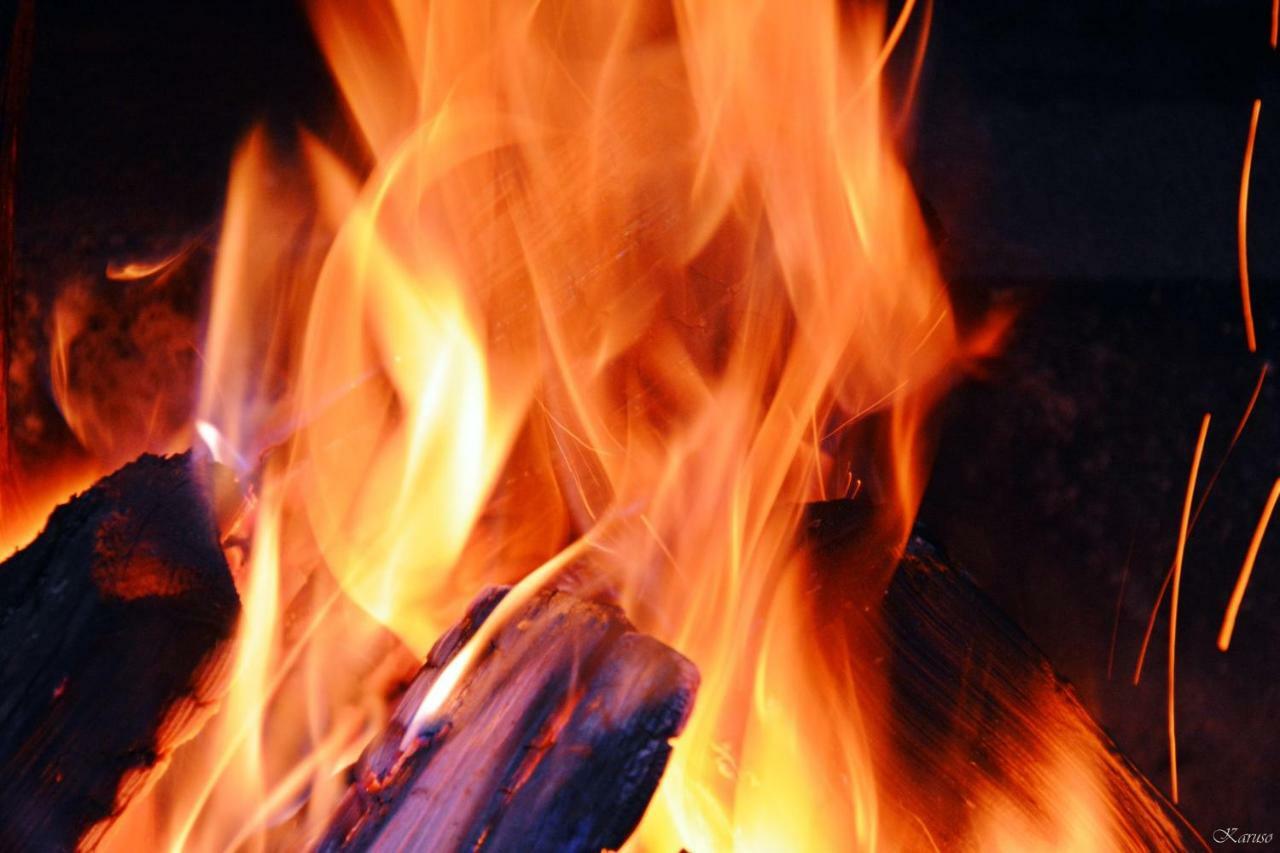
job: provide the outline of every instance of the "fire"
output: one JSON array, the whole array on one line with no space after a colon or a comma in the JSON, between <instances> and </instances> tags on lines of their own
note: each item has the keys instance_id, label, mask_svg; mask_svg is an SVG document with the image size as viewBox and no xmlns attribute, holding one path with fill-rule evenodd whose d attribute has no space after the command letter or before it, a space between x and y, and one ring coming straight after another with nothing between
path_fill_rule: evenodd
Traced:
<instances>
[{"instance_id":1,"label":"fire","mask_svg":"<svg viewBox=\"0 0 1280 853\"><path fill-rule=\"evenodd\" d=\"M190 446L190 411L198 370L196 353L197 327L182 307L192 281L172 281L196 247L190 243L162 262L106 269L105 287L84 275L62 282L42 330L33 301L24 311L8 377L9 386L25 399L9 407L9 417L22 412L22 424L9 449L11 458L0 461L0 558L32 540L56 505L143 453L177 453ZM42 374L48 376L48 391L56 411L44 412L31 401L44 394ZM42 333L47 339L48 361L40 364L43 347L37 342Z\"/></svg>"},{"instance_id":2,"label":"fire","mask_svg":"<svg viewBox=\"0 0 1280 853\"><path fill-rule=\"evenodd\" d=\"M245 608L227 698L215 718L106 835L107 848L253 849L314 839L342 791L344 769L386 718L386 695L481 586L575 563L621 599L638 625L691 657L704 676L694 714L633 843L636 850L893 848L921 835L890 818L879 799L873 728L860 709L880 691L851 638L818 614L801 527L804 502L864 490L881 510L873 536L889 553L906 543L928 465L927 414L965 356L909 177L896 153L884 70L916 6L890 25L880 8L782 2L437 2L316 0L312 19L365 150L344 158L310 135L276 151L260 131L249 135L235 160L218 254L195 432L240 475L247 511L226 535ZM893 562L869 560L852 574L850 600L869 601L885 584Z\"/></svg>"}]
</instances>

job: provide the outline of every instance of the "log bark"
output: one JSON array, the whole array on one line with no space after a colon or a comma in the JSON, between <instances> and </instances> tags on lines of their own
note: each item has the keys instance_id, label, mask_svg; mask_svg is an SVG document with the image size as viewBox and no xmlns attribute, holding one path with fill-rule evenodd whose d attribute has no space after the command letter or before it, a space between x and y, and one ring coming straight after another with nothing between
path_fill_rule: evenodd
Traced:
<instances>
[{"instance_id":1,"label":"log bark","mask_svg":"<svg viewBox=\"0 0 1280 853\"><path fill-rule=\"evenodd\" d=\"M507 590L493 587L476 598L465 618L438 641L384 733L369 746L356 767L356 778L317 849L331 853L373 849L575 851L614 849L623 843L639 821L666 766L671 746L691 710L699 674L690 662L655 639L636 633L618 608L555 590L539 591L496 635L428 728L406 752L400 748L407 725L441 671L491 613Z\"/></svg>"},{"instance_id":2,"label":"log bark","mask_svg":"<svg viewBox=\"0 0 1280 853\"><path fill-rule=\"evenodd\" d=\"M218 538L201 465L188 454L165 458L144 455L53 512L42 534L0 566L0 849L68 850L92 844L178 743L190 736L213 704L240 604Z\"/></svg>"}]
</instances>

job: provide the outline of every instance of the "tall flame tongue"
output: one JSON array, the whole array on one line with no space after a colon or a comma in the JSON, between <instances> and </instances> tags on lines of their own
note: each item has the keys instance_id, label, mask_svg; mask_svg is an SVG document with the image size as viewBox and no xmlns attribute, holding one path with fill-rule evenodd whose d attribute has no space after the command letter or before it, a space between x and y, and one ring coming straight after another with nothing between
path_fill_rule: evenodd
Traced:
<instances>
[{"instance_id":1,"label":"tall flame tongue","mask_svg":"<svg viewBox=\"0 0 1280 853\"><path fill-rule=\"evenodd\" d=\"M231 695L223 711L151 799L125 817L116 839L157 832L166 844L219 848L264 840L269 827L302 810L306 833L324 822L343 766L380 718L374 699L361 693L360 643L382 641L332 624L333 596L308 616L306 642L290 648L281 611L313 568L420 655L484 582L517 580L582 534L593 534L590 574L616 591L640 626L692 657L705 677L696 710L634 843L647 850L871 846L885 837L858 699L875 686L854 684L844 643L820 641L798 526L804 501L847 494L861 480L876 494L882 538L901 546L913 518L925 459L917 427L958 355L957 337L910 183L891 147L880 76L886 52L883 12L785 0L644 2L321 1L313 8L316 30L367 150L369 170L359 177L310 137L299 145L301 167L279 165L256 133L241 150L233 174L217 273L201 405L202 431L224 461L260 476L254 544L244 574L245 617ZM287 669L303 669L311 702L290 711L278 689Z\"/></svg>"}]
</instances>

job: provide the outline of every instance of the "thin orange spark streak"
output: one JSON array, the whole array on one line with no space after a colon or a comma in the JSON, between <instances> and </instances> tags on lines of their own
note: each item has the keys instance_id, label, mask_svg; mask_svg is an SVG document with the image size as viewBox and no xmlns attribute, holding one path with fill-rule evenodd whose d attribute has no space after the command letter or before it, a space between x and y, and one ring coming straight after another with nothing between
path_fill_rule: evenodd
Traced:
<instances>
[{"instance_id":1,"label":"thin orange spark streak","mask_svg":"<svg viewBox=\"0 0 1280 853\"><path fill-rule=\"evenodd\" d=\"M1250 398L1225 453L1210 477L1192 516L1190 529L1194 530L1195 526L1214 487L1252 414L1270 367L1269 363L1264 362ZM1149 645L1152 638L1157 615L1173 577L1173 566L1170 565L1151 610L1140 648L1132 682L1135 686L1139 683Z\"/></svg>"},{"instance_id":2,"label":"thin orange spark streak","mask_svg":"<svg viewBox=\"0 0 1280 853\"><path fill-rule=\"evenodd\" d=\"M1264 362L1260 369L1259 375L1241 419L1234 433L1228 448L1228 454L1236 445L1253 411L1258 399L1266 377L1270 368L1270 362ZM1215 471L1215 475L1210 481L1210 487L1216 479L1221 470L1221 464ZM1203 505L1203 498L1197 510L1197 517Z\"/></svg>"},{"instance_id":3,"label":"thin orange spark streak","mask_svg":"<svg viewBox=\"0 0 1280 853\"><path fill-rule=\"evenodd\" d=\"M893 26L868 74L854 92L852 100L858 100L867 91L869 86L879 80L884 68L902 36L914 10L917 0L906 0Z\"/></svg>"},{"instance_id":4,"label":"thin orange spark streak","mask_svg":"<svg viewBox=\"0 0 1280 853\"><path fill-rule=\"evenodd\" d=\"M1178 541L1175 556L1171 598L1167 673L1167 720L1170 754L1171 790L1172 801L1177 804L1179 800L1175 716L1175 664L1177 617L1182 569L1196 480L1210 421L1210 416L1207 412L1203 417L1192 464L1182 514Z\"/></svg>"},{"instance_id":5,"label":"thin orange spark streak","mask_svg":"<svg viewBox=\"0 0 1280 853\"><path fill-rule=\"evenodd\" d=\"M1132 682L1135 687L1139 684L1146 656L1153 633L1155 622L1159 608L1172 581L1174 568L1170 565L1170 570L1166 575L1148 620L1142 643L1140 647Z\"/></svg>"},{"instance_id":6,"label":"thin orange spark streak","mask_svg":"<svg viewBox=\"0 0 1280 853\"><path fill-rule=\"evenodd\" d=\"M912 114L915 100L931 31L933 12L933 0L927 0L922 16L920 31L912 61L911 71L899 111L896 129L899 134Z\"/></svg>"},{"instance_id":7,"label":"thin orange spark streak","mask_svg":"<svg viewBox=\"0 0 1280 853\"><path fill-rule=\"evenodd\" d=\"M1280 479L1276 479L1265 505L1242 565L1238 579L1227 607L1218 640L1218 648L1224 652L1228 650L1239 610L1264 536L1278 499L1280 499Z\"/></svg>"},{"instance_id":8,"label":"thin orange spark streak","mask_svg":"<svg viewBox=\"0 0 1280 853\"><path fill-rule=\"evenodd\" d=\"M1251 304L1247 252L1247 219L1248 197L1251 167L1261 104L1260 99L1254 99L1242 170L1238 210L1238 255L1240 275L1242 307L1247 344L1250 352L1256 352L1256 339Z\"/></svg>"},{"instance_id":9,"label":"thin orange spark streak","mask_svg":"<svg viewBox=\"0 0 1280 853\"><path fill-rule=\"evenodd\" d=\"M900 12L890 33L886 40L876 61L874 74L878 75L886 63L896 47L914 10L916 0L907 0Z\"/></svg>"},{"instance_id":10,"label":"thin orange spark streak","mask_svg":"<svg viewBox=\"0 0 1280 853\"><path fill-rule=\"evenodd\" d=\"M1277 39L1280 34L1280 0L1272 0L1271 13L1270 44L1272 49L1277 49Z\"/></svg>"},{"instance_id":11,"label":"thin orange spark streak","mask_svg":"<svg viewBox=\"0 0 1280 853\"><path fill-rule=\"evenodd\" d=\"M1132 534L1124 567L1121 583L1117 598L1109 647L1107 666L1107 677L1108 681L1112 680L1115 648L1124 598L1133 552L1135 539Z\"/></svg>"}]
</instances>

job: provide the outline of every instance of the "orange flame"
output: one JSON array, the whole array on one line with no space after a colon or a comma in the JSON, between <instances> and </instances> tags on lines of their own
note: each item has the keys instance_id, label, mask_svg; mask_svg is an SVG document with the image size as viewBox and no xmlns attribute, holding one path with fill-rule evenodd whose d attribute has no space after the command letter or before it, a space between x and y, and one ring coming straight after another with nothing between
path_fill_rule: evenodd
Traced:
<instances>
[{"instance_id":1,"label":"orange flame","mask_svg":"<svg viewBox=\"0 0 1280 853\"><path fill-rule=\"evenodd\" d=\"M843 636L823 637L809 589L809 557L799 529L804 502L861 488L882 511L875 537L891 553L910 531L929 459L926 418L964 354L910 180L894 152L883 70L912 15L909 3L885 40L884 10L831 4L526 0L508 3L315 0L314 27L365 147L366 169L356 169L307 135L292 168L254 132L235 159L218 257L198 414L198 435L243 477L252 509L235 538L253 535L247 558L229 545L245 605L230 691L221 711L151 792L109 831L107 847L258 848L313 840L340 792L343 769L385 718L386 681L421 655L481 584L555 572L577 557L644 628L693 658L704 676L697 706L633 845L644 850L871 848L921 836L884 818L861 701L879 690ZM892 567L869 560L850 583L874 596Z\"/></svg>"}]
</instances>

